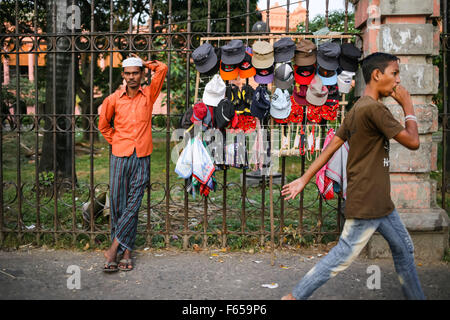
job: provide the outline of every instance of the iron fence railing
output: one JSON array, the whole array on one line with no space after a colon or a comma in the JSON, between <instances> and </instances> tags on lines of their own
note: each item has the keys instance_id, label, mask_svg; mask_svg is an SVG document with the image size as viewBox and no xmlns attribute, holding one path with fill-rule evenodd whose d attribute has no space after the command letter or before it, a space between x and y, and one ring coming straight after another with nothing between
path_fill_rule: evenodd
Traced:
<instances>
[{"instance_id":1,"label":"iron fence railing","mask_svg":"<svg viewBox=\"0 0 450 320\"><path fill-rule=\"evenodd\" d=\"M34 32L21 32L20 27L25 21L19 21L21 9L17 0L8 2L14 5L14 20L7 31L2 24L0 38L2 61L13 59L14 63L8 66L12 88L2 84L0 101L2 126L0 132L0 240L4 241L9 235L21 241L30 239L39 243L48 238L54 241L67 241L74 243L85 237L92 243L109 239L109 219L105 215L108 204L108 179L97 177L105 177L109 171L109 149L98 140L98 111L102 98L113 92L120 76L114 72L118 54L126 55L133 52L162 60L168 65L169 71L164 89L166 113L153 116L154 143L164 149L152 153L150 180L139 214L138 245L155 246L177 245L186 248L197 242L204 246L217 245L224 247L231 244L237 247L250 243L264 245L271 236L268 208L273 205L276 244L334 240L341 230L341 198L325 202L311 183L298 200L285 202L280 195L281 186L288 181L291 166L299 169L294 176L302 175L309 163L305 157L281 157L281 170L271 194L267 177L261 176L254 185L249 169L226 168L217 173L217 189L209 196L195 199L189 194L187 182L176 179L171 161L171 137L184 108L176 105L192 106L195 69L191 61L191 54L203 37L249 36L254 13L250 9L253 2L246 0L246 12L237 17L230 16L232 1L228 0L224 17L212 17L211 0L206 1L206 18L192 19L192 0L185 1L187 20L180 22L174 21L172 1L166 1L164 10L155 7L152 0L144 2L149 12L148 25L134 28L133 15L129 17L128 32L115 31L114 15L116 2L111 0L108 7L102 8L109 13L109 30L96 30L95 24L96 1L92 1L89 14L90 22L84 30L60 30L57 24L59 11L56 5L51 6L52 32L39 32L38 17L43 9L35 0L28 27ZM25 58L28 62L28 70L34 78L26 98L34 108L33 113L23 112L21 93L26 89L21 80ZM290 13L286 14L286 35L309 35L309 1L287 1L286 8L298 2L306 6L305 33L290 32ZM157 10L167 12L167 24L162 25L155 21L153 13ZM343 35L359 36L348 32L348 1L345 1L345 27ZM193 32L193 24L207 20L205 32ZM213 22L226 20L226 30L214 31ZM106 77L100 84L97 65L100 61L106 65L101 76ZM235 21L242 22L242 32L230 32ZM46 80L45 100L40 94L43 76ZM79 112L76 107L82 99L87 107ZM66 0L55 4L76 5L77 1ZM135 2L129 0L129 12L134 12ZM42 164L50 159L51 167L44 170ZM0 71L3 80L6 70L2 62ZM180 85L180 71L184 78L184 87ZM328 0L326 4L326 23L328 24ZM269 25L270 9L266 13L266 21ZM64 82L65 91L61 91L60 80ZM13 94L11 104L8 99L8 92ZM271 1L267 1L267 8L271 7ZM61 143L67 147L60 149Z\"/></svg>"}]
</instances>

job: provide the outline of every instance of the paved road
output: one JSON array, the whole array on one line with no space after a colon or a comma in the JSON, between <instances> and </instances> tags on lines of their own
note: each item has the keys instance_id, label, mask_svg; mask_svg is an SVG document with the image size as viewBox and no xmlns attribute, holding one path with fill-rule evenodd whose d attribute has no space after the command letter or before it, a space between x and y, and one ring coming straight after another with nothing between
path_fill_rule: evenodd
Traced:
<instances>
[{"instance_id":1,"label":"paved road","mask_svg":"<svg viewBox=\"0 0 450 320\"><path fill-rule=\"evenodd\" d=\"M318 261L320 254L326 253L318 250L306 252L289 250L277 251L274 266L271 266L271 253L233 253L216 250L203 251L199 253L173 250L153 250L134 252L135 271L127 272L119 272L108 274L102 273L103 254L99 251L87 251L51 250L38 248L15 251L0 251L0 299L153 299L170 300L174 299L217 300L229 299L234 300L277 300L290 291L298 280ZM311 299L348 299L363 300L404 299L391 259L368 260L360 256L349 268L328 282L314 293ZM416 261L419 275L425 293L428 299L450 299L450 265L444 262L432 263ZM378 265L381 271L381 288L377 290L369 290L366 283L371 274L366 273L369 265ZM67 289L67 283L71 276L66 270L72 264L80 267L80 276L81 289ZM266 288L261 285L277 283L278 288Z\"/></svg>"}]
</instances>

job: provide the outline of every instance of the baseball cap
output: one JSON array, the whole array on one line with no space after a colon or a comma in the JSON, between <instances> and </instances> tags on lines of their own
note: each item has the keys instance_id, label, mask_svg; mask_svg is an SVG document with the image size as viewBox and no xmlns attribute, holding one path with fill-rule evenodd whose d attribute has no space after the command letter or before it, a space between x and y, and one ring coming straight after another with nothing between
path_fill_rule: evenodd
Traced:
<instances>
[{"instance_id":1,"label":"baseball cap","mask_svg":"<svg viewBox=\"0 0 450 320\"><path fill-rule=\"evenodd\" d=\"M193 113L190 120L192 121L190 122L202 121L206 115L207 111L206 106L203 102L199 102L195 104L193 108Z\"/></svg>"},{"instance_id":2,"label":"baseball cap","mask_svg":"<svg viewBox=\"0 0 450 320\"><path fill-rule=\"evenodd\" d=\"M247 51L246 50L244 60L239 64L239 77L242 79L250 78L256 74L256 69L252 66L251 62L252 58L252 54Z\"/></svg>"},{"instance_id":3,"label":"baseball cap","mask_svg":"<svg viewBox=\"0 0 450 320\"><path fill-rule=\"evenodd\" d=\"M240 111L244 111L244 114L249 115L251 115L247 112L245 112L245 109L250 110L255 90L249 85L243 85L240 91L239 93L238 91L239 98L241 102L240 107L237 109Z\"/></svg>"},{"instance_id":4,"label":"baseball cap","mask_svg":"<svg viewBox=\"0 0 450 320\"><path fill-rule=\"evenodd\" d=\"M233 104L229 99L225 98L219 102L219 103L214 113L214 121L215 127L219 129L223 129L234 119L235 115L235 108Z\"/></svg>"},{"instance_id":5,"label":"baseball cap","mask_svg":"<svg viewBox=\"0 0 450 320\"><path fill-rule=\"evenodd\" d=\"M294 87L292 96L295 102L300 105L307 105L308 103L306 99L306 95L308 88L308 86L306 85L295 84Z\"/></svg>"},{"instance_id":6,"label":"baseball cap","mask_svg":"<svg viewBox=\"0 0 450 320\"><path fill-rule=\"evenodd\" d=\"M315 106L320 106L324 104L328 96L328 91L327 87L323 85L321 80L320 77L316 74L312 80L307 90L306 97L307 102Z\"/></svg>"},{"instance_id":7,"label":"baseball cap","mask_svg":"<svg viewBox=\"0 0 450 320\"><path fill-rule=\"evenodd\" d=\"M336 70L327 70L319 66L318 67L317 74L318 74L322 81L322 84L325 85L335 85L337 82L337 75Z\"/></svg>"},{"instance_id":8,"label":"baseball cap","mask_svg":"<svg viewBox=\"0 0 450 320\"><path fill-rule=\"evenodd\" d=\"M275 65L274 74L274 82L276 87L279 88L283 89L287 89L291 87L294 81L294 73L292 67L290 63L278 63Z\"/></svg>"},{"instance_id":9,"label":"baseball cap","mask_svg":"<svg viewBox=\"0 0 450 320\"><path fill-rule=\"evenodd\" d=\"M252 32L259 32L261 33L266 32L270 32L270 29L269 31L265 30L267 29L267 24L265 22L261 21L257 21L257 22L253 24L252 28Z\"/></svg>"},{"instance_id":10,"label":"baseball cap","mask_svg":"<svg viewBox=\"0 0 450 320\"><path fill-rule=\"evenodd\" d=\"M217 74L213 76L213 77L207 84L204 91L203 96L203 102L207 105L213 106L217 106L220 101L220 100L224 98L225 94L226 87L224 82L218 74Z\"/></svg>"},{"instance_id":11,"label":"baseball cap","mask_svg":"<svg viewBox=\"0 0 450 320\"><path fill-rule=\"evenodd\" d=\"M273 65L274 61L274 51L273 47L270 43L266 41L262 41L258 40L253 44L252 49L253 53L252 60L252 65L256 68L263 69L268 68Z\"/></svg>"},{"instance_id":12,"label":"baseball cap","mask_svg":"<svg viewBox=\"0 0 450 320\"><path fill-rule=\"evenodd\" d=\"M220 75L223 80L233 80L237 78L239 74L239 72L238 65L234 65L224 64L223 61L221 61L220 66Z\"/></svg>"},{"instance_id":13,"label":"baseball cap","mask_svg":"<svg viewBox=\"0 0 450 320\"><path fill-rule=\"evenodd\" d=\"M274 60L276 63L289 61L294 57L295 51L295 45L294 41L290 38L284 37L275 42L273 46L274 52Z\"/></svg>"},{"instance_id":14,"label":"baseball cap","mask_svg":"<svg viewBox=\"0 0 450 320\"><path fill-rule=\"evenodd\" d=\"M319 46L317 56L318 65L327 70L335 70L338 68L339 64L338 58L340 54L340 45L336 43L332 42L325 42Z\"/></svg>"},{"instance_id":15,"label":"baseball cap","mask_svg":"<svg viewBox=\"0 0 450 320\"><path fill-rule=\"evenodd\" d=\"M192 52L192 56L196 69L201 73L205 73L209 71L215 67L218 60L215 51L213 47L210 43L204 43Z\"/></svg>"},{"instance_id":16,"label":"baseball cap","mask_svg":"<svg viewBox=\"0 0 450 320\"><path fill-rule=\"evenodd\" d=\"M337 81L339 92L344 94L349 93L351 89L351 85L353 77L355 74L354 72L346 71L342 71L337 77Z\"/></svg>"},{"instance_id":17,"label":"baseball cap","mask_svg":"<svg viewBox=\"0 0 450 320\"><path fill-rule=\"evenodd\" d=\"M301 39L298 43L295 50L295 64L299 66L308 66L316 63L317 51L317 46L310 40L305 39Z\"/></svg>"},{"instance_id":18,"label":"baseball cap","mask_svg":"<svg viewBox=\"0 0 450 320\"><path fill-rule=\"evenodd\" d=\"M232 40L227 44L221 47L221 58L223 63L229 65L233 65L241 63L244 58L245 54L245 48L242 40L239 40L236 39Z\"/></svg>"},{"instance_id":19,"label":"baseball cap","mask_svg":"<svg viewBox=\"0 0 450 320\"><path fill-rule=\"evenodd\" d=\"M256 68L256 73L254 77L255 82L259 83L260 84L268 84L273 82L274 76L273 71L274 73L274 68L272 64L270 67L264 69L260 69Z\"/></svg>"},{"instance_id":20,"label":"baseball cap","mask_svg":"<svg viewBox=\"0 0 450 320\"><path fill-rule=\"evenodd\" d=\"M332 85L324 85L326 86L328 91L328 95L327 99L339 100L340 99L340 95L337 83Z\"/></svg>"},{"instance_id":21,"label":"baseball cap","mask_svg":"<svg viewBox=\"0 0 450 320\"><path fill-rule=\"evenodd\" d=\"M285 119L290 116L291 108L291 101L289 92L286 90L282 90L281 88L277 88L272 96L270 111L270 115L274 118L279 119Z\"/></svg>"},{"instance_id":22,"label":"baseball cap","mask_svg":"<svg viewBox=\"0 0 450 320\"><path fill-rule=\"evenodd\" d=\"M239 93L240 91L238 86L234 84L231 84L226 87L225 99L226 97L235 107L236 109L241 103L240 97Z\"/></svg>"},{"instance_id":23,"label":"baseball cap","mask_svg":"<svg viewBox=\"0 0 450 320\"><path fill-rule=\"evenodd\" d=\"M358 61L362 54L361 50L355 47L355 45L351 43L346 43L341 45L341 51L339 59L339 63L342 69L346 71L355 72L357 71L358 67Z\"/></svg>"},{"instance_id":24,"label":"baseball cap","mask_svg":"<svg viewBox=\"0 0 450 320\"><path fill-rule=\"evenodd\" d=\"M309 85L315 74L316 69L315 65L301 66L294 65L295 72L294 74L295 82L302 85Z\"/></svg>"},{"instance_id":25,"label":"baseball cap","mask_svg":"<svg viewBox=\"0 0 450 320\"><path fill-rule=\"evenodd\" d=\"M270 97L267 91L264 87L260 85L256 89L253 95L252 102L250 110L251 110L251 115L258 118L261 122L269 113L270 107Z\"/></svg>"}]
</instances>

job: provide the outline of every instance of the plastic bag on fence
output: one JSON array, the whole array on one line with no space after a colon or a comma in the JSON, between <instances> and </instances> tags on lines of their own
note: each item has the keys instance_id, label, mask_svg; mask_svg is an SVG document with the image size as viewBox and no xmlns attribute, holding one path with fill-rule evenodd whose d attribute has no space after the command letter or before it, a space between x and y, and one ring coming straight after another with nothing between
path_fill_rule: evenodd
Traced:
<instances>
[{"instance_id":1,"label":"plastic bag on fence","mask_svg":"<svg viewBox=\"0 0 450 320\"><path fill-rule=\"evenodd\" d=\"M193 142L194 138L188 142L186 146L183 150L179 157L175 168L175 172L182 178L187 179L192 176L193 164Z\"/></svg>"},{"instance_id":2,"label":"plastic bag on fence","mask_svg":"<svg viewBox=\"0 0 450 320\"><path fill-rule=\"evenodd\" d=\"M204 146L202 141L197 137L195 137L193 143L192 149L193 159L192 172L202 184L206 184L214 172L215 170L214 164L208 152Z\"/></svg>"}]
</instances>

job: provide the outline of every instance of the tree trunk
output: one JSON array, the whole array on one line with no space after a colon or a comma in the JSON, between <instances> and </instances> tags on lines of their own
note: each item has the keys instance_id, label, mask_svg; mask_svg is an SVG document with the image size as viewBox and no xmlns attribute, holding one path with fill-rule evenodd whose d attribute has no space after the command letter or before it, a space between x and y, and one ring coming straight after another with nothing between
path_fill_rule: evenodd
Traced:
<instances>
[{"instance_id":1,"label":"tree trunk","mask_svg":"<svg viewBox=\"0 0 450 320\"><path fill-rule=\"evenodd\" d=\"M62 52L46 54L46 72L46 101L43 113L47 115L46 122L46 128L52 130L44 133L42 153L39 170L41 172L53 172L58 177L58 181L64 180L71 181L72 175L72 160L74 155L72 151L72 141L71 116L73 109L72 85L73 87L71 76L73 71L72 58L71 53L61 53L70 45L68 41L62 37L58 39L55 49ZM67 6L72 4L72 0L48 0L47 5L48 33L66 33L71 31L67 27ZM56 6L56 24L54 23L53 14L55 4ZM56 160L56 165L54 162L54 157ZM56 128L53 126L56 122ZM78 63L75 61L74 66Z\"/></svg>"}]
</instances>

